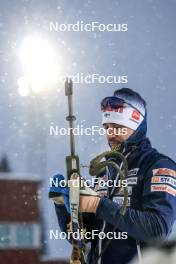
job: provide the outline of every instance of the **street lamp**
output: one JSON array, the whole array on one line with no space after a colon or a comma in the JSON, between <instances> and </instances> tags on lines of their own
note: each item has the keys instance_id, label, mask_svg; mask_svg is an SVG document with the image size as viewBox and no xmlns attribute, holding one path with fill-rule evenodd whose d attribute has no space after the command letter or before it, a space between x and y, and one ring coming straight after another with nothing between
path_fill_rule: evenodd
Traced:
<instances>
[{"instance_id":1,"label":"street lamp","mask_svg":"<svg viewBox=\"0 0 176 264\"><path fill-rule=\"evenodd\" d=\"M29 116L28 124L27 129L27 137L29 141L28 149L27 154L28 158L27 169L33 172L38 173L43 176L46 174L46 141L45 112L44 107L46 107L46 103L44 101L43 92L50 89L58 84L59 70L58 63L58 59L54 49L47 39L42 38L38 35L35 34L25 37L21 44L19 51L19 57L22 64L23 74L17 81L19 96L30 96L30 99L27 104L30 108L28 112Z\"/></svg>"},{"instance_id":2,"label":"street lamp","mask_svg":"<svg viewBox=\"0 0 176 264\"><path fill-rule=\"evenodd\" d=\"M47 40L43 39L38 36L34 35L35 36L29 36L24 39L21 46L19 54L23 67L24 72L24 76L20 77L17 82L18 86L18 91L21 96L27 96L30 92L34 93L38 93L43 90L54 85L58 83L58 77L59 69L55 53L53 47L49 44Z\"/></svg>"},{"instance_id":3,"label":"street lamp","mask_svg":"<svg viewBox=\"0 0 176 264\"><path fill-rule=\"evenodd\" d=\"M32 170L33 172L37 172L41 175L47 174L46 173L45 155L46 147L45 113L44 109L45 105L43 98L43 92L54 86L58 83L59 69L57 61L57 57L55 53L54 49L47 40L46 40L35 34L25 37L21 44L19 51L19 57L21 61L23 70L23 76L18 79L17 83L18 87L18 91L21 96L30 96L30 102L29 117L29 124L27 134L30 141L28 148L28 169ZM39 160L38 168L35 164L38 159ZM36 161L34 158L35 154L37 157ZM40 97L38 93L42 93Z\"/></svg>"},{"instance_id":4,"label":"street lamp","mask_svg":"<svg viewBox=\"0 0 176 264\"><path fill-rule=\"evenodd\" d=\"M48 42L48 41L39 37L40 36L32 35L34 36L29 36L24 39L21 45L19 55L23 68L23 76L18 79L17 83L20 96L30 96L30 100L29 111L29 120L27 128L28 149L27 152L27 170L34 173L38 173L42 179L43 185L44 187L47 181L47 164L46 160L47 150L47 142L45 110L46 104L43 99L43 96L38 94L55 86L58 82L59 73L59 69L57 61L57 57L52 46ZM41 206L46 206L45 195L41 193L42 197Z\"/></svg>"}]
</instances>

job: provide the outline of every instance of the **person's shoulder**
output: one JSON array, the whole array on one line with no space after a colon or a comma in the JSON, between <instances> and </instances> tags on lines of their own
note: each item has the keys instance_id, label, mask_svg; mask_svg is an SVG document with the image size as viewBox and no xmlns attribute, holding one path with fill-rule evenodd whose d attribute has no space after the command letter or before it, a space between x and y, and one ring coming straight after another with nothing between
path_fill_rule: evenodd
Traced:
<instances>
[{"instance_id":1,"label":"person's shoulder","mask_svg":"<svg viewBox=\"0 0 176 264\"><path fill-rule=\"evenodd\" d=\"M176 162L170 157L164 154L158 152L158 157L156 161L155 161L153 166L160 167L158 166L165 168L163 167L170 168L171 168L176 171Z\"/></svg>"},{"instance_id":2,"label":"person's shoulder","mask_svg":"<svg viewBox=\"0 0 176 264\"><path fill-rule=\"evenodd\" d=\"M156 161L165 162L166 162L175 166L176 166L176 163L170 156L163 153L162 153L155 148L152 147L151 150L152 148L154 155L154 159L156 156Z\"/></svg>"},{"instance_id":3,"label":"person's shoulder","mask_svg":"<svg viewBox=\"0 0 176 264\"><path fill-rule=\"evenodd\" d=\"M162 174L164 173L163 169L166 169L165 173L166 173L167 176L170 173L175 175L176 173L176 163L173 159L168 156L157 151L157 149L151 147L150 149L143 154L143 159L140 165L141 170L142 174L144 174L150 171L162 169ZM172 170L174 172L168 171L166 170Z\"/></svg>"},{"instance_id":4,"label":"person's shoulder","mask_svg":"<svg viewBox=\"0 0 176 264\"><path fill-rule=\"evenodd\" d=\"M166 163L170 164L174 166L176 166L176 162L173 159L166 155L160 152L155 148L153 147L149 138L146 138L143 142L141 147L141 151L140 155L141 157L141 166L142 164L142 163L149 164L153 164L151 165L158 163Z\"/></svg>"},{"instance_id":5,"label":"person's shoulder","mask_svg":"<svg viewBox=\"0 0 176 264\"><path fill-rule=\"evenodd\" d=\"M176 162L171 158L169 156L159 152L156 149L152 148L153 152L153 154L151 156L151 163L150 170L148 171L152 171L152 175L158 175L163 176L163 175L167 176L176 177ZM149 164L149 161L146 162Z\"/></svg>"}]
</instances>

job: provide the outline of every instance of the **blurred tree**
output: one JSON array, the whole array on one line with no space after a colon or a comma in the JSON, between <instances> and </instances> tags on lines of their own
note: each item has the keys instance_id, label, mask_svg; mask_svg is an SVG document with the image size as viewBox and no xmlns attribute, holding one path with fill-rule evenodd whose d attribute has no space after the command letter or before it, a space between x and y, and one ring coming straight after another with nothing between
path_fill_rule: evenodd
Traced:
<instances>
[{"instance_id":1,"label":"blurred tree","mask_svg":"<svg viewBox=\"0 0 176 264\"><path fill-rule=\"evenodd\" d=\"M11 170L8 159L6 155L5 155L1 158L0 165L0 172L11 172Z\"/></svg>"}]
</instances>

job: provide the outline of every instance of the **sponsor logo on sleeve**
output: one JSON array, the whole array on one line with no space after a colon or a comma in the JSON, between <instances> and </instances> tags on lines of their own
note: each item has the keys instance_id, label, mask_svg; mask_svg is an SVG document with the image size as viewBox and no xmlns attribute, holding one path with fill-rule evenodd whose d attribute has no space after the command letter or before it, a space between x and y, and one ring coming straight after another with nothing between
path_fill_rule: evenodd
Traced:
<instances>
[{"instance_id":1,"label":"sponsor logo on sleeve","mask_svg":"<svg viewBox=\"0 0 176 264\"><path fill-rule=\"evenodd\" d=\"M165 192L170 194L174 196L176 196L176 190L170 186L165 184L161 185L151 185L151 191L154 192Z\"/></svg>"},{"instance_id":2,"label":"sponsor logo on sleeve","mask_svg":"<svg viewBox=\"0 0 176 264\"><path fill-rule=\"evenodd\" d=\"M176 177L176 171L171 169L165 168L160 168L156 169L153 169L153 176L157 176L155 175L159 176L162 175L167 176L165 175L169 176Z\"/></svg>"},{"instance_id":3,"label":"sponsor logo on sleeve","mask_svg":"<svg viewBox=\"0 0 176 264\"><path fill-rule=\"evenodd\" d=\"M139 168L135 168L128 171L128 177L129 177L137 175L137 174L139 170Z\"/></svg>"},{"instance_id":4,"label":"sponsor logo on sleeve","mask_svg":"<svg viewBox=\"0 0 176 264\"><path fill-rule=\"evenodd\" d=\"M132 185L137 184L137 177L129 177L131 178L127 178L127 183Z\"/></svg>"},{"instance_id":5,"label":"sponsor logo on sleeve","mask_svg":"<svg viewBox=\"0 0 176 264\"><path fill-rule=\"evenodd\" d=\"M176 187L176 179L173 178L168 176L156 176L152 177L152 183L157 183L155 184L159 183L168 184L174 187Z\"/></svg>"}]
</instances>

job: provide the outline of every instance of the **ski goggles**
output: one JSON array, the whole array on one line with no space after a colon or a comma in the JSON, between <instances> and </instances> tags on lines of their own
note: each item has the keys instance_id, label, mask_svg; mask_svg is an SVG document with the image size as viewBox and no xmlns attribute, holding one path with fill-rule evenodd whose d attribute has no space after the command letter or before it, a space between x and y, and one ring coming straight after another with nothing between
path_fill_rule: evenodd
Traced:
<instances>
[{"instance_id":1,"label":"ski goggles","mask_svg":"<svg viewBox=\"0 0 176 264\"><path fill-rule=\"evenodd\" d=\"M146 112L145 105L142 101L141 103L141 99L140 101L139 98L135 97L137 98L135 98L129 94L129 95L127 94L119 93L118 90L114 92L114 97L116 97L120 99L124 99L123 100L134 108L136 108L143 116L144 117Z\"/></svg>"},{"instance_id":2,"label":"ski goggles","mask_svg":"<svg viewBox=\"0 0 176 264\"><path fill-rule=\"evenodd\" d=\"M126 101L121 98L115 97L116 96L111 96L103 99L101 103L101 109L103 113L102 116L103 114L102 124L110 123L114 123L120 125L131 128L131 129L136 130L141 123L143 121L144 117L139 110L135 108L132 104L127 103Z\"/></svg>"},{"instance_id":3,"label":"ski goggles","mask_svg":"<svg viewBox=\"0 0 176 264\"><path fill-rule=\"evenodd\" d=\"M120 108L118 107L123 107L123 106L125 102L123 99L115 97L116 96L109 96L111 97L107 97L102 100L101 105L101 110L104 111L109 108L110 109L115 109L113 110Z\"/></svg>"}]
</instances>

